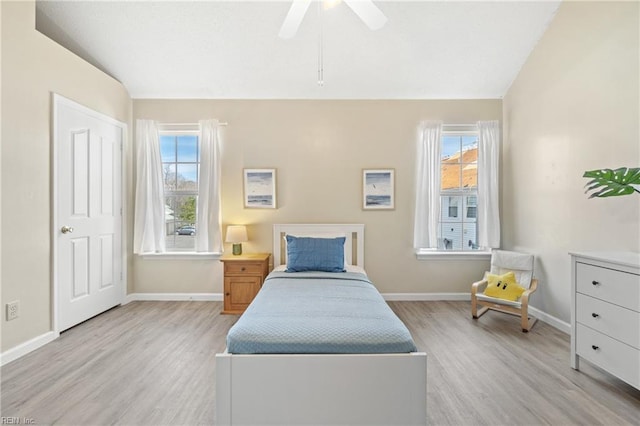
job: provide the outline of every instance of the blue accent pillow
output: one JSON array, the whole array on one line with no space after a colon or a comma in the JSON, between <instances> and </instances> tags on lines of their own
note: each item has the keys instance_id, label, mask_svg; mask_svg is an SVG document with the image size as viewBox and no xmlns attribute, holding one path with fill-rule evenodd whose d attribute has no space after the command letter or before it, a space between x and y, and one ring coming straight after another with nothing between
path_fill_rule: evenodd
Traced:
<instances>
[{"instance_id":1,"label":"blue accent pillow","mask_svg":"<svg viewBox=\"0 0 640 426\"><path fill-rule=\"evenodd\" d=\"M327 238L298 237L286 235L287 247L287 267L286 272L323 271L326 272L345 272L344 263L344 249L345 237Z\"/></svg>"}]
</instances>

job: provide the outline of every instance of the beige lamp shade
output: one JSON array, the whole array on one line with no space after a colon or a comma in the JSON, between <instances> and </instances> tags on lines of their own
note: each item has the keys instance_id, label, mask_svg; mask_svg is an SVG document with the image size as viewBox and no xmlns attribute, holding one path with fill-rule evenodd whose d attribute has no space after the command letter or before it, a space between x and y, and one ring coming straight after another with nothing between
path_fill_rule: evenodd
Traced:
<instances>
[{"instance_id":1,"label":"beige lamp shade","mask_svg":"<svg viewBox=\"0 0 640 426\"><path fill-rule=\"evenodd\" d=\"M242 242L248 241L246 226L244 225L231 225L227 227L226 242L233 243L233 249L232 251L233 255L242 255Z\"/></svg>"},{"instance_id":2,"label":"beige lamp shade","mask_svg":"<svg viewBox=\"0 0 640 426\"><path fill-rule=\"evenodd\" d=\"M226 242L231 243L240 243L248 241L246 226L244 225L231 225L227 227Z\"/></svg>"}]
</instances>

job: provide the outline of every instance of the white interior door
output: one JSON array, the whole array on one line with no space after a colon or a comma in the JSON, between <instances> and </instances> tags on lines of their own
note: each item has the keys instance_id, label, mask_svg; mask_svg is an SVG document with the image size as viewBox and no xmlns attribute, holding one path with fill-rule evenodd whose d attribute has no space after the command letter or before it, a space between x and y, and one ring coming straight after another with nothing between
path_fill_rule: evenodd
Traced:
<instances>
[{"instance_id":1,"label":"white interior door","mask_svg":"<svg viewBox=\"0 0 640 426\"><path fill-rule=\"evenodd\" d=\"M54 208L57 213L54 217L54 286L56 290L55 314L58 332L65 330L121 303L123 298L122 231L122 147L125 125L55 94L54 99Z\"/></svg>"}]
</instances>

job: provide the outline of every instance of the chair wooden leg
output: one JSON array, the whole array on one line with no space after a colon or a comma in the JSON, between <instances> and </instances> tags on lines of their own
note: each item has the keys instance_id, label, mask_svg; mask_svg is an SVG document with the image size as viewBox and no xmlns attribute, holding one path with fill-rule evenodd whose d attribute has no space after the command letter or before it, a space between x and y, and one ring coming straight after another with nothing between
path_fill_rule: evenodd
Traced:
<instances>
[{"instance_id":1,"label":"chair wooden leg","mask_svg":"<svg viewBox=\"0 0 640 426\"><path fill-rule=\"evenodd\" d=\"M472 285L471 292L471 311L473 319L477 319L485 313L490 308L484 306L478 311L478 300L476 295L479 290L479 287L485 282L477 282Z\"/></svg>"},{"instance_id":2,"label":"chair wooden leg","mask_svg":"<svg viewBox=\"0 0 640 426\"><path fill-rule=\"evenodd\" d=\"M530 317L528 315L528 303L524 303L522 304L521 315L521 322L522 332L526 332L530 331L533 326L536 322L538 318Z\"/></svg>"},{"instance_id":3,"label":"chair wooden leg","mask_svg":"<svg viewBox=\"0 0 640 426\"><path fill-rule=\"evenodd\" d=\"M481 307L478 311L478 305L477 300L476 298L472 296L471 300L472 308L472 317L473 319L477 319L487 312L489 308L485 306Z\"/></svg>"},{"instance_id":4,"label":"chair wooden leg","mask_svg":"<svg viewBox=\"0 0 640 426\"><path fill-rule=\"evenodd\" d=\"M474 294L472 294L471 299L471 308L472 316L475 320L476 319L478 318L477 311L477 300Z\"/></svg>"},{"instance_id":5,"label":"chair wooden leg","mask_svg":"<svg viewBox=\"0 0 640 426\"><path fill-rule=\"evenodd\" d=\"M528 316L528 301L531 294L536 291L538 282L537 279L532 279L531 284L529 289L524 292L521 298L521 322L522 332L529 332L537 320L536 318Z\"/></svg>"},{"instance_id":6,"label":"chair wooden leg","mask_svg":"<svg viewBox=\"0 0 640 426\"><path fill-rule=\"evenodd\" d=\"M474 319L478 319L479 318L489 310L489 307L484 306L477 312L477 316L474 317Z\"/></svg>"},{"instance_id":7,"label":"chair wooden leg","mask_svg":"<svg viewBox=\"0 0 640 426\"><path fill-rule=\"evenodd\" d=\"M531 330L534 325L537 321L537 318L533 317L529 317L528 320L528 327L526 330L524 329L523 328L523 332L527 332Z\"/></svg>"}]
</instances>

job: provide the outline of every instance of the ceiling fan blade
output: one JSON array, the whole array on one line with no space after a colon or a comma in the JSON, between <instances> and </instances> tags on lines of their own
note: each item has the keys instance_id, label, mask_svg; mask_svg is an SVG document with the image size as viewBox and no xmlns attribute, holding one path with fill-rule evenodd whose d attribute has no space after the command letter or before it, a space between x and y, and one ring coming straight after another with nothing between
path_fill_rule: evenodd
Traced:
<instances>
[{"instance_id":1,"label":"ceiling fan blade","mask_svg":"<svg viewBox=\"0 0 640 426\"><path fill-rule=\"evenodd\" d=\"M291 6L279 32L279 37L286 39L294 37L298 29L311 2L311 0L293 0Z\"/></svg>"},{"instance_id":2,"label":"ceiling fan blade","mask_svg":"<svg viewBox=\"0 0 640 426\"><path fill-rule=\"evenodd\" d=\"M371 0L344 0L346 4L350 7L355 14L359 16L362 21L372 30L377 30L383 27L387 21L387 17L382 12Z\"/></svg>"}]
</instances>

